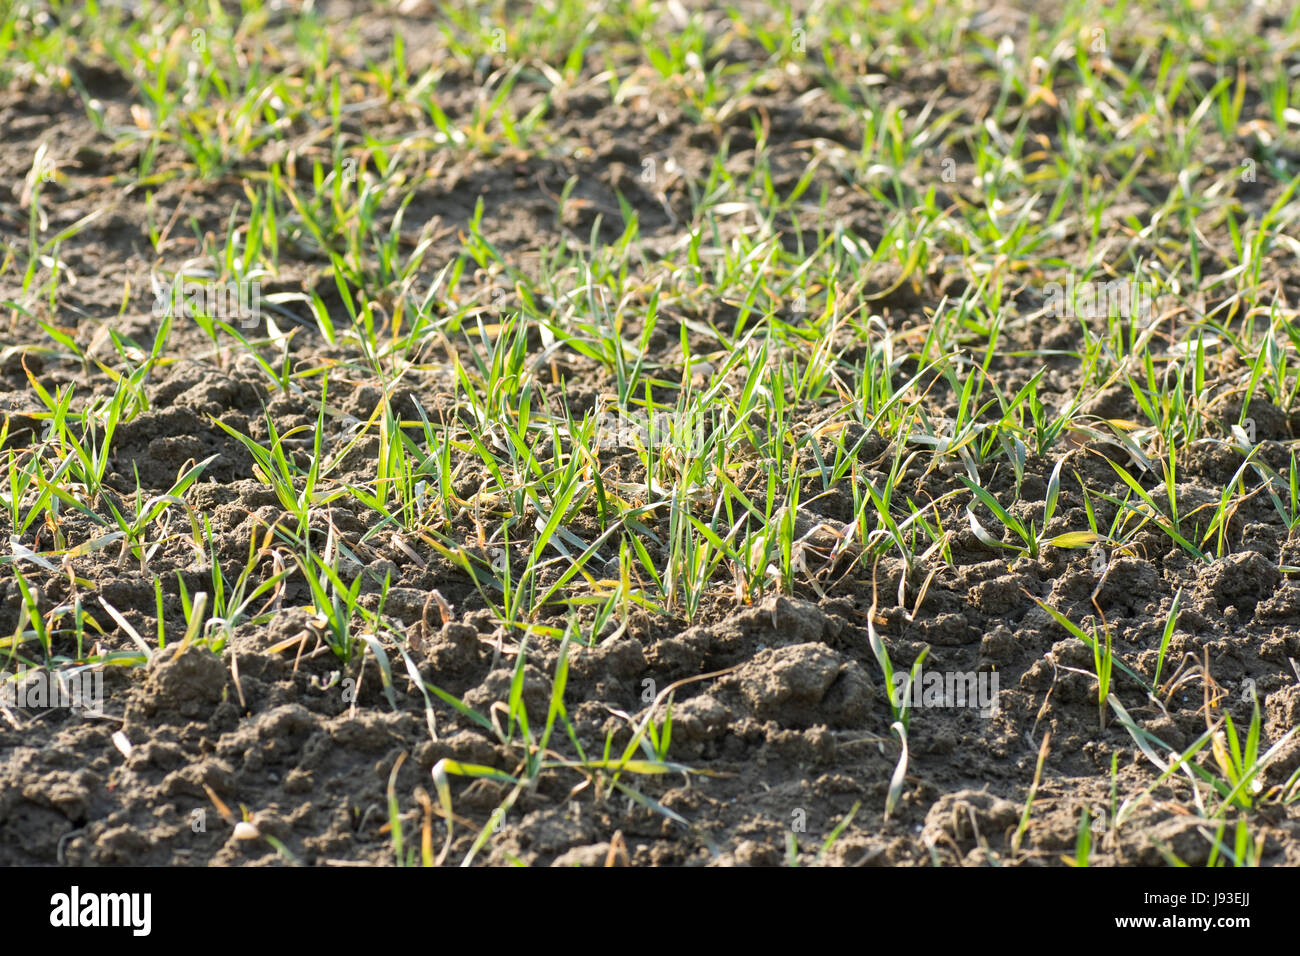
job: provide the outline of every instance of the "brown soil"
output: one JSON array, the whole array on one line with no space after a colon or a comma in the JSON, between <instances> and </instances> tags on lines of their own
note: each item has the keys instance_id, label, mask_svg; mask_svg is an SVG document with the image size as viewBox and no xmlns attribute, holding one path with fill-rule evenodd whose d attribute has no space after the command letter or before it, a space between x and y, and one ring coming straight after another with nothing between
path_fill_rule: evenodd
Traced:
<instances>
[{"instance_id":1,"label":"brown soil","mask_svg":"<svg viewBox=\"0 0 1300 956\"><path fill-rule=\"evenodd\" d=\"M613 713L643 711L646 689L723 670L676 692L670 758L705 774L639 780L642 791L686 823L622 797L574 790L579 774L549 773L521 796L479 857L480 862L589 863L624 854L634 864L778 864L793 828L805 863L856 804L862 805L827 859L857 865L980 862L991 852L1007 857L1047 731L1051 744L1019 860L1052 864L1073 850L1081 809L1109 805L1115 753L1121 798L1150 785L1153 769L1116 722L1099 731L1094 680L1090 653L1035 604L1038 597L1076 621L1104 612L1120 658L1148 677L1175 592L1183 596L1166 668L1206 665L1240 727L1249 722L1248 680L1263 700L1268 742L1300 723L1300 586L1277 571L1297 550L1262 494L1236 511L1230 555L1202 566L1155 532L1098 572L1091 554L1055 550L1013 562L978 541L955 506L948 514L954 566L900 584L900 561L854 565L820 597L807 583L746 608L719 587L694 621L634 616L626 633L573 651L566 703L586 752L628 740L627 723ZM106 670L106 719L58 709L0 720L0 864L274 864L281 859L267 842L238 840L214 800L251 819L304 863L392 862L386 799L389 772L406 753L395 784L410 840L420 825L416 788L434 793L429 771L442 757L514 771L518 753L441 703L432 740L421 695L396 665L396 711L388 704L374 666L318 652L304 584L292 579L272 625L241 628L219 659L206 650L158 651L147 668ZM814 138L860 148L856 117L826 96L795 105L812 81L791 77L788 88L756 90L725 130L643 99L615 106L601 82L588 82L547 114L555 143L530 154L489 156L442 170L436 158L405 214L406 230L442 223L429 262L437 268L454 255L480 197L483 232L525 272L563 234L586 243L599 213L604 240L620 234L617 191L637 209L646 250L671 244L691 206L687 183L703 178L724 140L734 169L752 161L751 115L770 125L774 180L788 190L813 158ZM130 182L138 156L109 150L75 97L55 90L0 94L0 170L14 183L31 167L31 143L50 137L78 161L48 193L53 228L100 208L111 210L60 249L78 281L61 292L58 323L111 366L110 328L147 350L158 323L152 312L150 222L181 222L161 258L171 269L195 251L194 235L222 232L245 176L262 171L285 147L276 143L215 182L168 179L154 188L152 213ZM177 325L168 352L183 357L156 370L147 387L151 408L117 432L107 483L121 497L165 491L187 461L218 455L189 499L211 523L217 558L230 577L243 567L250 537L282 515L244 449L213 421L265 438L264 405L280 430L316 422L315 393L277 394L253 362L217 348L196 328ZM392 577L384 612L406 629L420 674L485 714L508 695L518 637L496 626L470 579L417 540L418 564L383 536L356 547L366 600L376 604L385 574ZM913 716L904 795L890 820L882 817L898 750L867 627L875 589L875 625L900 668L928 647L927 670L998 672L1001 695L993 718L969 709L922 709ZM146 636L156 633L154 576L167 582L163 613L169 635L185 629L176 573L192 592L209 588L210 570L181 536L152 557L148 572L103 553L75 559L75 571ZM0 329L0 407L10 415L10 444L30 442L43 429L28 373L47 387L75 383L79 403L113 388L103 372L41 354L26 318ZM1210 850L1185 813L1189 789L1176 780L1158 788L1126 828L1099 841L1097 863L1159 863L1158 842L1195 864ZM305 321L292 342L294 363L338 362L329 402L343 413L328 440L373 411L380 392L354 354L328 346ZM1134 707L1133 717L1174 748L1206 730L1201 681L1158 708ZM1209 445L1184 455L1179 472L1189 509L1216 498L1240 462ZM827 189L832 218L870 241L886 213L822 164L811 189ZM459 860L508 790L494 781L453 782ZM596 364L568 354L549 387L579 415L609 380ZM1300 864L1300 814L1294 809L1257 815L1267 863ZM533 721L544 722L559 645L531 639L523 695ZM125 122L133 85L110 66L75 66L112 121ZM927 289L898 292L878 304L892 329L906 328L959 277L934 274ZM1296 416L1255 401L1264 461L1285 472ZM446 366L431 362L404 383L427 410L448 407L455 385ZM1122 496L1125 488L1094 448L1071 450L1063 474L1079 473L1092 490ZM888 97L919 110L936 86L922 67L889 78ZM321 259L285 251L279 288L324 287ZM328 524L357 543L375 517L346 498L328 506ZM959 486L957 477L914 465L901 489L922 500ZM22 566L43 608L69 600L68 576ZM644 156L672 157L681 172L657 196L636 179ZM1062 532L1086 526L1079 484L1067 480L1055 524ZM18 583L10 572L0 578L0 635L18 626ZM865 476L883 481L893 451L872 436L859 453ZM943 102L974 115L997 93L974 80ZM1008 326L1009 352L1072 334L1066 322L1057 331ZM1021 489L1024 500L1041 503L1052 463L1030 457ZM1282 782L1300 765L1300 738L1267 770L1266 787ZM1000 359L989 371L1010 392L1037 369ZM849 503L827 495L807 505L809 517L847 521ZM89 521L69 514L62 530L70 547L99 533ZM664 321L651 346L672 353L685 310ZM1049 362L1048 387L1070 393L1078 367ZM1099 417L1135 416L1119 393L1099 397ZM367 124L395 133L409 131L409 119L379 114ZM0 221L24 231L25 212L5 196ZM574 174L579 202L559 210L555 197ZM131 650L130 637L109 626L104 648ZM1010 493L1015 480L1005 466L985 486ZM455 610L446 624L428 598L435 588ZM350 475L361 477L375 447L360 445ZM22 543L39 551L50 532L34 527ZM1134 703L1143 697L1122 673L1117 691ZM523 79L513 95L526 104L540 95ZM937 409L950 401L941 384L931 392ZM467 110L475 78L464 76ZM288 652L269 649L301 635Z\"/></svg>"}]
</instances>

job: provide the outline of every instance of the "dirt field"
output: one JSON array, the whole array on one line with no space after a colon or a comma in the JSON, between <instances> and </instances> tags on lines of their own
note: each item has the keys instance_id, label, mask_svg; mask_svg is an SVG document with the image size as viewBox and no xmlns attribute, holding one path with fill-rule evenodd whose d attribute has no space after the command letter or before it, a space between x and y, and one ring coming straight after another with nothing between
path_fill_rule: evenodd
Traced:
<instances>
[{"instance_id":1,"label":"dirt field","mask_svg":"<svg viewBox=\"0 0 1300 956\"><path fill-rule=\"evenodd\" d=\"M0 32L1 196L0 499L10 541L0 578L0 864L1300 865L1300 525L1297 205L1300 21L1286 4L1025 5L742 4L729 14L688 2L485 4L463 14L408 0L394 4L284 3L262 10L16 3ZM59 677L94 697L90 708L56 705Z\"/></svg>"}]
</instances>

